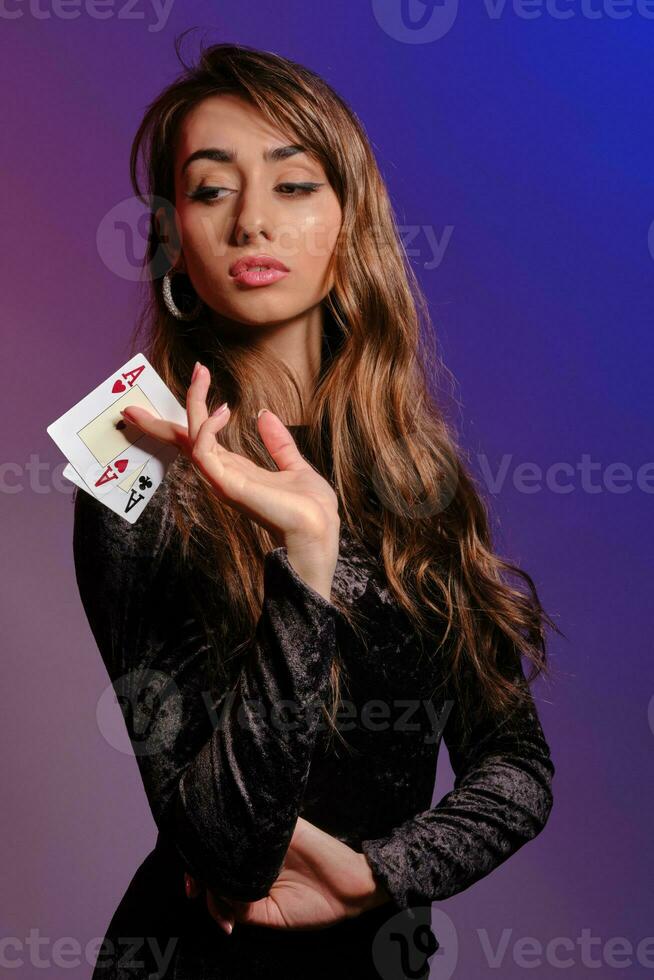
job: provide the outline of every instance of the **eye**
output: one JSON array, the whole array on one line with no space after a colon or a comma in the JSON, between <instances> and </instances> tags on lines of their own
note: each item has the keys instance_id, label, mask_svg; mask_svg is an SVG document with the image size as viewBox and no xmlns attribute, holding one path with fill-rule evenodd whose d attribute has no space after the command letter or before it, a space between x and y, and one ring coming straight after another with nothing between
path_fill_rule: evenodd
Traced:
<instances>
[{"instance_id":1,"label":"eye","mask_svg":"<svg viewBox=\"0 0 654 980\"><path fill-rule=\"evenodd\" d=\"M320 183L308 182L303 183L287 183L279 184L277 188L283 188L290 189L290 193L283 192L283 196L293 197L306 195L315 192L321 185Z\"/></svg>"},{"instance_id":2,"label":"eye","mask_svg":"<svg viewBox=\"0 0 654 980\"><path fill-rule=\"evenodd\" d=\"M221 200L223 198L217 196L220 191L230 192L230 188L222 187L201 186L196 190L185 195L192 200L204 200L210 203Z\"/></svg>"}]
</instances>

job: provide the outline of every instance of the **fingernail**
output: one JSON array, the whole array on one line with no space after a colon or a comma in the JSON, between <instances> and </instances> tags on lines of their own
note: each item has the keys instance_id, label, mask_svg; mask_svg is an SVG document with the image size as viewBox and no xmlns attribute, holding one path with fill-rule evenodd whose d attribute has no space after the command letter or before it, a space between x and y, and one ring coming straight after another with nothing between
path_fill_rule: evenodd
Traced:
<instances>
[{"instance_id":1,"label":"fingernail","mask_svg":"<svg viewBox=\"0 0 654 980\"><path fill-rule=\"evenodd\" d=\"M122 409L124 410L120 410L120 414L129 419L129 415L127 414L129 410L130 409Z\"/></svg>"},{"instance_id":2,"label":"fingernail","mask_svg":"<svg viewBox=\"0 0 654 980\"><path fill-rule=\"evenodd\" d=\"M228 406L228 402L225 402L215 410L215 411L211 413L211 417L215 417L221 414L226 410Z\"/></svg>"},{"instance_id":3,"label":"fingernail","mask_svg":"<svg viewBox=\"0 0 654 980\"><path fill-rule=\"evenodd\" d=\"M199 361L196 361L195 363L191 380L194 381L197 375L199 369L201 365Z\"/></svg>"},{"instance_id":4,"label":"fingernail","mask_svg":"<svg viewBox=\"0 0 654 980\"><path fill-rule=\"evenodd\" d=\"M260 417L262 413L270 411L266 408L261 408L257 414L257 417Z\"/></svg>"},{"instance_id":5,"label":"fingernail","mask_svg":"<svg viewBox=\"0 0 654 980\"><path fill-rule=\"evenodd\" d=\"M226 921L224 926L225 930L228 934L232 934L233 927L232 923L228 921Z\"/></svg>"}]
</instances>

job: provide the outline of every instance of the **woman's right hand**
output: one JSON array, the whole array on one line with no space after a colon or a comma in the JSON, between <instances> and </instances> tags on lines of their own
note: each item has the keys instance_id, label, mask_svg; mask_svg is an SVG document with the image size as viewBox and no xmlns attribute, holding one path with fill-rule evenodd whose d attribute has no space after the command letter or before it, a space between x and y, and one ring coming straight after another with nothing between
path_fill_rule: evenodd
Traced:
<instances>
[{"instance_id":1,"label":"woman's right hand","mask_svg":"<svg viewBox=\"0 0 654 980\"><path fill-rule=\"evenodd\" d=\"M229 406L209 416L206 401L211 379L207 366L197 364L186 397L187 427L162 419L140 406L130 406L122 412L124 417L148 435L178 448L189 458L206 478L219 498L269 531L277 546L286 546L289 560L299 575L330 602L332 580L338 556L340 522L337 497L332 487L301 455L290 432L277 416L267 409L258 416L259 434L279 470L269 471L240 454L227 450L214 437L229 422Z\"/></svg>"},{"instance_id":2,"label":"woman's right hand","mask_svg":"<svg viewBox=\"0 0 654 980\"><path fill-rule=\"evenodd\" d=\"M327 928L345 919L354 917L391 900L391 895L374 875L365 855L302 818L298 817L283 865L267 896L253 902L243 902L225 898L186 872L184 876L187 897L197 898L204 887L207 907L211 916L229 935L236 922L276 929L320 929Z\"/></svg>"}]
</instances>

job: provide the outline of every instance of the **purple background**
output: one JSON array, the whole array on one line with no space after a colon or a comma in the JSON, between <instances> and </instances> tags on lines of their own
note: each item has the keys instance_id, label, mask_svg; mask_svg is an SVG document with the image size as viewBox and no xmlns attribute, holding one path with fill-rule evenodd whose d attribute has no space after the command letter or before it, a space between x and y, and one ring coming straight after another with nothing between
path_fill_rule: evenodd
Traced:
<instances>
[{"instance_id":1,"label":"purple background","mask_svg":"<svg viewBox=\"0 0 654 980\"><path fill-rule=\"evenodd\" d=\"M5 556L2 742L5 759L3 890L0 935L24 943L33 929L48 940L40 954L51 961L56 938L100 938L136 867L154 844L155 828L133 759L110 744L95 718L107 678L79 601L72 562L70 489L57 481L65 462L44 429L125 359L137 302L136 284L103 262L96 238L103 217L131 194L127 164L131 139L147 102L177 73L173 36L192 24L209 29L211 41L236 41L285 54L317 70L350 102L368 131L392 197L413 263L429 298L446 363L457 377L464 443L493 509L498 547L533 574L545 605L568 636L549 643L556 682L534 689L557 768L554 810L544 833L486 879L436 908L451 918L460 945L456 977L559 977L562 969L544 952L542 966L529 969L515 960L513 944L528 936L544 945L557 936L572 941L572 976L651 975L637 943L654 933L651 915L652 735L652 653L646 613L651 585L652 465L647 488L636 471L653 459L651 398L654 222L651 95L654 22L634 5L593 1L594 18L579 0L559 4L574 15L565 20L535 6L517 10L468 1L443 37L416 44L420 32L402 27L399 2L176 3L160 30L150 3L139 0L130 19L119 16L126 0L117 0L104 21L80 7L76 19L62 19L47 0L33 8L15 1L2 18L5 157L3 171L5 353L3 386L6 402L2 476ZM520 464L579 466L586 454L595 466L592 493L579 474L565 477L571 491L558 493L544 478L527 492L518 482ZM6 955L25 964L7 975L87 978L92 967L33 967L27 947L10 948ZM617 936L633 945L630 968L618 972L604 947ZM493 972L479 930L487 930L493 947L509 929L505 959ZM590 929L597 968L584 964L578 938ZM449 788L450 772L444 750L434 799ZM441 239L452 231L441 262L434 263L429 235ZM507 473L499 488L488 482L506 457ZM631 467L632 479L615 480L615 462ZM434 8L435 19L457 11L447 2Z\"/></svg>"}]
</instances>

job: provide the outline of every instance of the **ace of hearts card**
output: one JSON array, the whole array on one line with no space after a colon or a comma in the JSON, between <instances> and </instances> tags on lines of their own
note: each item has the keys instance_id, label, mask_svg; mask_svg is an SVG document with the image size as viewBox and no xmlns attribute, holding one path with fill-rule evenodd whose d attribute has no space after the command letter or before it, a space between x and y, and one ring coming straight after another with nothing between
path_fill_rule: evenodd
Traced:
<instances>
[{"instance_id":1,"label":"ace of hearts card","mask_svg":"<svg viewBox=\"0 0 654 980\"><path fill-rule=\"evenodd\" d=\"M135 522L164 478L169 467L179 452L178 448L151 437L120 415L121 410L131 405L147 408L158 417L187 426L187 414L142 353L137 354L47 428L47 432L70 462L62 474L131 523Z\"/></svg>"}]
</instances>

